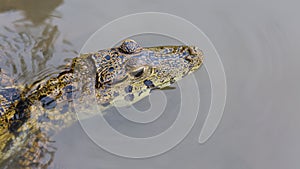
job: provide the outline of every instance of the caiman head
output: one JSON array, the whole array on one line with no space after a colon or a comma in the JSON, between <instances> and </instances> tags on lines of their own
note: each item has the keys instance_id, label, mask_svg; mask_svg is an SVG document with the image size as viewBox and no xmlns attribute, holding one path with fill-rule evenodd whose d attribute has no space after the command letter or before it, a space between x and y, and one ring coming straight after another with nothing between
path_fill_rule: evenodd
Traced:
<instances>
[{"instance_id":1,"label":"caiman head","mask_svg":"<svg viewBox=\"0 0 300 169\"><path fill-rule=\"evenodd\" d=\"M95 80L95 86L97 102L104 106L112 105L117 106L126 106L138 101L149 94L151 90L164 88L177 81L198 69L201 65L203 61L203 56L201 50L193 46L169 46L147 47L142 47L133 40L127 39L118 47L105 50L101 50L89 56L95 66L96 75Z\"/></svg>"}]
</instances>

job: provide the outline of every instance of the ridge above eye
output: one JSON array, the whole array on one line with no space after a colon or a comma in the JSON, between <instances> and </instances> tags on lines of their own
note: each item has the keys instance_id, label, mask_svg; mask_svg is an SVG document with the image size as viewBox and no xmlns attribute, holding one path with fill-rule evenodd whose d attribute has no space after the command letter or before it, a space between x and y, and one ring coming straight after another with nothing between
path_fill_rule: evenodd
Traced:
<instances>
[{"instance_id":1,"label":"ridge above eye","mask_svg":"<svg viewBox=\"0 0 300 169\"><path fill-rule=\"evenodd\" d=\"M135 53L141 50L142 49L140 45L138 43L131 39L127 39L123 41L120 47L121 50L126 53L130 54Z\"/></svg>"}]
</instances>

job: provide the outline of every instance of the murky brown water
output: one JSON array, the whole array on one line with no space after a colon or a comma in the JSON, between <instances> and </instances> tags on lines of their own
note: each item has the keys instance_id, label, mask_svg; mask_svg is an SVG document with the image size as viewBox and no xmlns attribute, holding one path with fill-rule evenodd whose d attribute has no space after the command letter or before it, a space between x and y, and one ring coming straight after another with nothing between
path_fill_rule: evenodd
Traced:
<instances>
[{"instance_id":1,"label":"murky brown water","mask_svg":"<svg viewBox=\"0 0 300 169\"><path fill-rule=\"evenodd\" d=\"M224 2L206 1L195 2L181 1L168 2L150 1L110 2L72 0L68 1L58 0L29 0L25 1L13 0L0 0L0 67L6 70L8 74L16 79L16 83L28 84L46 74L55 72L58 66L65 64L69 58L76 56L84 43L91 34L106 23L121 16L137 12L152 11L168 12L186 18L202 29L210 38L220 53L226 72L228 83L228 93L225 114L220 126L214 136L205 145L198 145L197 138L206 114L199 115L196 124L188 137L176 148L164 154L152 158L140 159L131 159L115 156L103 150L93 143L84 133L78 123L64 130L53 138L56 146L54 161L50 164L49 168L92 168L186 168L197 169L201 168L220 169L253 169L270 168L274 169L289 168L299 168L300 164L298 158L300 152L299 119L299 88L300 84L299 77L299 47L300 42L299 23L296 17L300 15L297 2L249 1L245 2L232 0ZM134 125L127 125L125 121L117 115L111 115L107 117L115 128L129 135L140 136L142 132ZM195 74L199 81L201 94L205 98L211 95L205 91L209 86L207 74L204 70ZM164 127L174 119L167 115L163 118L169 119L168 123L159 125ZM204 99L202 108L207 109L206 105L210 101ZM157 133L155 127L152 132Z\"/></svg>"}]
</instances>

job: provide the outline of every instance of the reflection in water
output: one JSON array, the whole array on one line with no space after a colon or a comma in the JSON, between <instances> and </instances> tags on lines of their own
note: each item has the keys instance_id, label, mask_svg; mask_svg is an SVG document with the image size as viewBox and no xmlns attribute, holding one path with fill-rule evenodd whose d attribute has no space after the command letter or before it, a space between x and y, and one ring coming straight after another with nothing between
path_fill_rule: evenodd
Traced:
<instances>
[{"instance_id":1,"label":"reflection in water","mask_svg":"<svg viewBox=\"0 0 300 169\"><path fill-rule=\"evenodd\" d=\"M53 56L54 47L53 45L59 33L57 27L48 23L43 26L41 34L36 34L32 35L32 33L28 31L21 31L13 30L7 27L4 34L0 34L0 42L2 65L3 69L9 69L11 72L11 76L12 76L24 79L29 79L31 75L40 71L46 68L47 63Z\"/></svg>"},{"instance_id":2,"label":"reflection in water","mask_svg":"<svg viewBox=\"0 0 300 169\"><path fill-rule=\"evenodd\" d=\"M72 49L72 44L64 39L58 42L59 36L59 31L58 26L53 24L53 16L60 16L53 11L64 2L61 0L29 0L25 1L13 0L1 0L0 13L12 11L21 11L22 19L12 21L13 26L5 26L0 28L0 71L2 79L0 77L0 88L4 86L9 86L13 83L20 85L29 84L38 79L43 77L48 74L56 73L57 69L52 68L48 69L50 60L56 55L63 55L74 56L77 54ZM0 143L5 142L4 153L0 155L0 168L20 168L20 163L25 166L30 166L30 168L48 168L52 163L56 149L49 133L44 133L33 125L32 130L20 135L14 135L6 132L0 131ZM59 44L61 50L57 50L56 44ZM10 155L7 158L5 153ZM0 149L4 148L0 144ZM5 161L1 160L5 158Z\"/></svg>"},{"instance_id":3,"label":"reflection in water","mask_svg":"<svg viewBox=\"0 0 300 169\"><path fill-rule=\"evenodd\" d=\"M29 0L25 1L11 0L2 0L0 7L0 12L21 11L22 18L24 19L12 21L13 25L12 27L3 26L0 30L0 58L1 62L0 66L5 70L10 70L11 76L17 77L25 80L34 78L30 76L44 70L48 61L53 57L55 51L54 46L59 34L58 26L52 24L54 12L55 9L63 3L63 0L54 0L50 1L46 0Z\"/></svg>"},{"instance_id":4,"label":"reflection in water","mask_svg":"<svg viewBox=\"0 0 300 169\"><path fill-rule=\"evenodd\" d=\"M63 0L28 0L24 1L16 0L1 0L0 11L0 13L14 10L18 10L22 11L24 17L25 18L19 21L24 21L28 20L32 22L34 25L41 24L50 17L56 15L52 13L55 9L63 3Z\"/></svg>"}]
</instances>

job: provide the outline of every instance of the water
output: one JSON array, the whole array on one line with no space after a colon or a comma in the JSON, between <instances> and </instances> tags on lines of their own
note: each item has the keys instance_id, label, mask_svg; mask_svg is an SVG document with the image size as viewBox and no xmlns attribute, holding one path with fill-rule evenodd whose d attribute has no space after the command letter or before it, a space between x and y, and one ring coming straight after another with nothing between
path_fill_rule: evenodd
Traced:
<instances>
[{"instance_id":1,"label":"water","mask_svg":"<svg viewBox=\"0 0 300 169\"><path fill-rule=\"evenodd\" d=\"M57 149L53 163L53 168L191 168L233 169L290 168L299 168L298 155L300 151L299 142L299 90L300 82L298 78L299 66L299 23L296 16L299 16L298 4L294 2L254 1L238 1L232 0L224 2L210 1L191 2L187 1L158 2L141 2L137 1L125 2L105 2L95 1L85 2L77 0L63 1L41 1L33 0L24 2L3 0L0 4L0 54L5 56L5 62L1 62L1 66L7 68L10 74L17 79L18 83L29 83L33 79L48 73L54 73L57 66L65 64L66 60L77 55L84 43L91 34L106 23L121 16L137 12L152 11L159 11L171 13L188 19L205 32L214 44L220 55L226 71L228 88L227 103L222 121L216 132L210 140L202 145L198 144L197 139L205 118L207 114L200 114L191 132L183 142L169 152L152 158L140 159L129 159L113 155L101 149L90 140L83 131L78 123L64 130L55 136L55 145ZM175 118L166 113L157 125L152 125L139 127L126 121L116 114L112 114L107 117L111 124L119 131L132 136L140 137L144 136L142 130L148 130L150 135L157 134L157 129L165 129ZM200 84L201 101L201 109L206 110L210 100L209 85L206 69L202 69L194 74ZM168 38L160 37L163 43L176 43ZM176 91L167 91L169 96L176 95ZM156 43L158 37L152 37Z\"/></svg>"}]
</instances>

